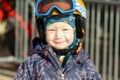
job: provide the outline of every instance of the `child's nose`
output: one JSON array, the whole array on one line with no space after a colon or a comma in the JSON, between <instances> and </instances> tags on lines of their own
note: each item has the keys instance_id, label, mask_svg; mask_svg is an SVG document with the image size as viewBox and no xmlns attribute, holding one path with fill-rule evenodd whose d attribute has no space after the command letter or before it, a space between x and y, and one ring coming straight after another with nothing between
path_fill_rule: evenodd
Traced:
<instances>
[{"instance_id":1,"label":"child's nose","mask_svg":"<svg viewBox=\"0 0 120 80\"><path fill-rule=\"evenodd\" d=\"M56 38L61 38L63 36L63 32L61 30L57 30L56 33Z\"/></svg>"}]
</instances>

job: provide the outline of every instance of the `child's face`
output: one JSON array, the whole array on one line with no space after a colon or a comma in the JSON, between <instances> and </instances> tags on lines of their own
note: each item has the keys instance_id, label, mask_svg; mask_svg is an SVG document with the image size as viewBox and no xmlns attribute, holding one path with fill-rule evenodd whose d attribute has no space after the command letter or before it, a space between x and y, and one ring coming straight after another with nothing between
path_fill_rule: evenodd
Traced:
<instances>
[{"instance_id":1,"label":"child's face","mask_svg":"<svg viewBox=\"0 0 120 80\"><path fill-rule=\"evenodd\" d=\"M48 26L47 25L46 32L46 39L48 43L48 44L57 49L64 49L71 45L73 43L74 37L74 31L72 27L68 24L64 22L56 22L52 24Z\"/></svg>"}]
</instances>

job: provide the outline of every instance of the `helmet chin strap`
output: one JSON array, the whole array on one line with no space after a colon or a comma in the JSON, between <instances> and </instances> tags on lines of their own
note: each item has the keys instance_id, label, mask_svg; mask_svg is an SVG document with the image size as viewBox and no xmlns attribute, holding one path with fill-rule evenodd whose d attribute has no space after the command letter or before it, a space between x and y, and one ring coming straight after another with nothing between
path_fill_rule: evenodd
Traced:
<instances>
[{"instance_id":1,"label":"helmet chin strap","mask_svg":"<svg viewBox=\"0 0 120 80\"><path fill-rule=\"evenodd\" d=\"M58 55L67 55L67 53L71 52L71 53L75 52L78 48L78 46L75 47L70 49L57 49L53 47L52 48L54 52Z\"/></svg>"},{"instance_id":2,"label":"helmet chin strap","mask_svg":"<svg viewBox=\"0 0 120 80\"><path fill-rule=\"evenodd\" d=\"M65 68L66 66L70 61L73 57L74 53L75 55L78 48L77 45L75 48L69 49L64 49L60 50L53 48L53 50L56 54L56 56L58 60L58 62L61 67L61 68Z\"/></svg>"}]
</instances>

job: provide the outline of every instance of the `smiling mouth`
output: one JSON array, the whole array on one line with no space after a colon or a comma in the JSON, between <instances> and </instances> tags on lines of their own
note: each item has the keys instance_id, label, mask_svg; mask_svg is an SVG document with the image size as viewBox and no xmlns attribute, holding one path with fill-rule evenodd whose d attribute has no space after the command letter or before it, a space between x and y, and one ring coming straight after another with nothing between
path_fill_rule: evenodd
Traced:
<instances>
[{"instance_id":1,"label":"smiling mouth","mask_svg":"<svg viewBox=\"0 0 120 80\"><path fill-rule=\"evenodd\" d=\"M59 44L64 43L64 41L56 41L53 43Z\"/></svg>"}]
</instances>

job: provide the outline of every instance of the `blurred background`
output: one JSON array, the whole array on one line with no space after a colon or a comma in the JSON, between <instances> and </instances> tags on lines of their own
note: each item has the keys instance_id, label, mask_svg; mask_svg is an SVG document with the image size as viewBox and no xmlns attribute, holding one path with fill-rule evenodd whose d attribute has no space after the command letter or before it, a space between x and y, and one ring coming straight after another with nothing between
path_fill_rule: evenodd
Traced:
<instances>
[{"instance_id":1,"label":"blurred background","mask_svg":"<svg viewBox=\"0 0 120 80\"><path fill-rule=\"evenodd\" d=\"M120 80L120 53L120 0L84 0L87 8L87 14L86 29L85 48L88 53L89 53L90 57L90 58L94 63L97 68L101 74L103 78L103 80ZM38 36L38 34L36 30L35 17L34 12L35 0L0 0L0 80L13 80L17 69L21 62L22 62L28 57L28 53L31 47L31 41L34 37Z\"/></svg>"}]
</instances>

